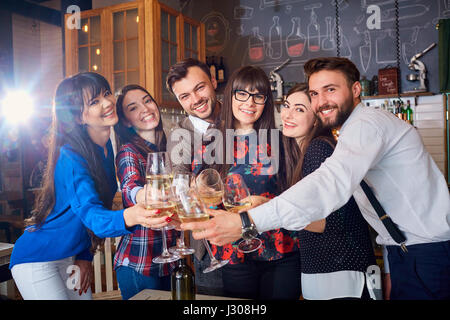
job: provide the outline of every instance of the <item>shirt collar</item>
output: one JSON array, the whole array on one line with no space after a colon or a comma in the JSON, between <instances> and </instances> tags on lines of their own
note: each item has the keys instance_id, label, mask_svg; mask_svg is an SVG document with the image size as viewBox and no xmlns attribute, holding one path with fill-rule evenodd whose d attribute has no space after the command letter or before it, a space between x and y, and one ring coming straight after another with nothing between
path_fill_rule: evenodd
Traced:
<instances>
[{"instance_id":1,"label":"shirt collar","mask_svg":"<svg viewBox=\"0 0 450 320\"><path fill-rule=\"evenodd\" d=\"M340 131L341 134L347 124L348 123L349 123L351 119L355 117L357 113L358 114L361 111L363 106L362 102L360 102L354 109L351 113L347 119L341 127L339 131Z\"/></svg>"},{"instance_id":2,"label":"shirt collar","mask_svg":"<svg viewBox=\"0 0 450 320\"><path fill-rule=\"evenodd\" d=\"M189 114L189 118L193 125L195 130L201 132L199 133L205 134L210 125L210 123L200 118L190 115Z\"/></svg>"}]
</instances>

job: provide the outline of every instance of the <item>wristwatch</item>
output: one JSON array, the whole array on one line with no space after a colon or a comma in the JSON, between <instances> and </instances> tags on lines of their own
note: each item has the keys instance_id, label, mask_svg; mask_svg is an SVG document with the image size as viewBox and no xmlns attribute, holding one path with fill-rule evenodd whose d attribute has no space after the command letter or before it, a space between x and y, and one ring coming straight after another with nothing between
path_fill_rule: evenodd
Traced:
<instances>
[{"instance_id":1,"label":"wristwatch","mask_svg":"<svg viewBox=\"0 0 450 320\"><path fill-rule=\"evenodd\" d=\"M249 240L257 237L258 233L256 226L252 223L251 222L247 211L242 211L244 212L240 212L240 215L242 223L242 238L245 240Z\"/></svg>"}]
</instances>

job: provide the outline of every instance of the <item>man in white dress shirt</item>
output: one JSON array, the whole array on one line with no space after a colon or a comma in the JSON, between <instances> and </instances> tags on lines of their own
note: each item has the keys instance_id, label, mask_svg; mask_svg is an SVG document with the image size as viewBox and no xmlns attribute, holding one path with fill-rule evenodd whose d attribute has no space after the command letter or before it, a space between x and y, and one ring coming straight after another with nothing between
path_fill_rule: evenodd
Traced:
<instances>
[{"instance_id":1,"label":"man in white dress shirt","mask_svg":"<svg viewBox=\"0 0 450 320\"><path fill-rule=\"evenodd\" d=\"M207 138L212 128L216 128L216 122L220 113L220 103L216 98L217 83L215 78L211 76L208 66L204 63L195 59L189 58L181 61L171 66L167 76L166 84L167 88L176 98L188 115L171 129L167 144L167 150L171 155L175 172L188 173L195 169L195 174L205 167L199 166L194 168L193 163L194 157L198 158L198 149L209 142ZM194 265L196 272L196 284L198 293L214 295L223 295L222 271L219 269L206 274L202 272L210 264L210 260L202 241L191 240L191 245L196 251L194 255ZM181 155L176 162L174 158L180 151Z\"/></svg>"},{"instance_id":2,"label":"man in white dress shirt","mask_svg":"<svg viewBox=\"0 0 450 320\"><path fill-rule=\"evenodd\" d=\"M347 58L314 58L305 64L305 74L308 78L312 107L324 125L339 130L339 138L334 153L316 170L276 198L247 212L258 233L277 228L300 230L313 221L323 219L346 203L353 193L366 220L378 233L377 242L387 247L391 279L391 299L450 299L450 200L448 187L444 177L424 147L420 136L415 128L385 111L364 107L360 99L361 86L359 82L359 72L354 64ZM210 211L215 217L206 222L183 224L184 229L206 229L193 235L195 239L205 237L218 246L241 238L242 226L240 215L232 215L219 211ZM392 239L379 218L369 204L359 185L363 179L367 182L384 209L406 238L407 252L403 252L397 243Z\"/></svg>"}]
</instances>

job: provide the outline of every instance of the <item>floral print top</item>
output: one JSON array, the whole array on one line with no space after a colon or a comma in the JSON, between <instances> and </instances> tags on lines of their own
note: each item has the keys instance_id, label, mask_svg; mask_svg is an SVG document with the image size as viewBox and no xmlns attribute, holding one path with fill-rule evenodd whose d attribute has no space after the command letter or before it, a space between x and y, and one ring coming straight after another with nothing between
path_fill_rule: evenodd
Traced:
<instances>
[{"instance_id":1,"label":"floral print top","mask_svg":"<svg viewBox=\"0 0 450 320\"><path fill-rule=\"evenodd\" d=\"M257 140L257 134L254 132L249 134L236 136L234 146L234 163L228 173L237 173L242 176L249 190L251 195L258 195L273 199L278 193L277 176L270 161L271 148L269 144L263 145L259 144ZM234 264L241 263L245 260L267 261L278 260L288 253L295 252L299 250L298 232L293 232L282 229L275 229L260 234L258 237L262 242L261 247L256 251L249 253L245 253L239 252L237 247L242 238L233 243L222 246L218 246L212 245L212 251L216 258L221 259L228 259L230 264Z\"/></svg>"}]
</instances>

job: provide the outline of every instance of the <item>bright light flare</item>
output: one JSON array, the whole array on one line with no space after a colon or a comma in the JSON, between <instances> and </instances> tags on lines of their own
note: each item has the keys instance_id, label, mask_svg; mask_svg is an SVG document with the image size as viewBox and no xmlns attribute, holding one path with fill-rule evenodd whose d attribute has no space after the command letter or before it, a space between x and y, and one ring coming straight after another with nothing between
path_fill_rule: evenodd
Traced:
<instances>
[{"instance_id":1,"label":"bright light flare","mask_svg":"<svg viewBox=\"0 0 450 320\"><path fill-rule=\"evenodd\" d=\"M33 114L34 106L33 100L27 92L22 90L17 90L8 92L5 97L1 103L1 113L3 116L9 123L14 124L24 123L28 121Z\"/></svg>"}]
</instances>

